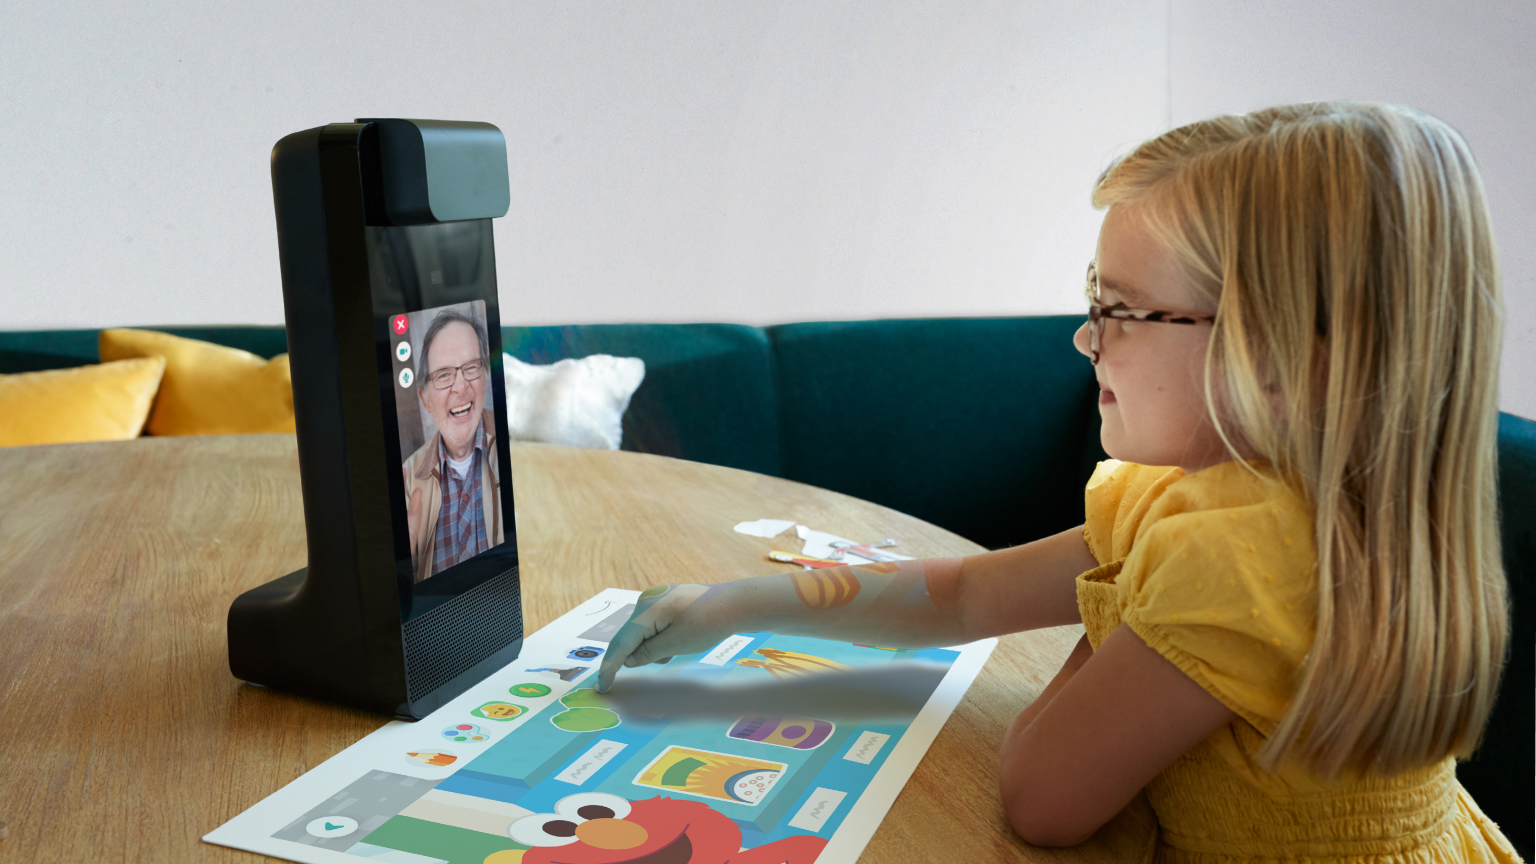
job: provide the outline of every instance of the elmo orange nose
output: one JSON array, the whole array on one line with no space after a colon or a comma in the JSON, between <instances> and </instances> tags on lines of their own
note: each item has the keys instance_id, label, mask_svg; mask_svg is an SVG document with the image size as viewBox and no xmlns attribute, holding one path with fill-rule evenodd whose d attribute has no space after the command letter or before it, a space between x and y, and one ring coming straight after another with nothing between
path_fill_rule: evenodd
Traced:
<instances>
[{"instance_id":1,"label":"elmo orange nose","mask_svg":"<svg viewBox=\"0 0 1536 864\"><path fill-rule=\"evenodd\" d=\"M591 846L608 850L629 849L643 844L648 838L648 832L639 824L621 819L603 818L583 822L577 825L575 833L578 839Z\"/></svg>"}]
</instances>

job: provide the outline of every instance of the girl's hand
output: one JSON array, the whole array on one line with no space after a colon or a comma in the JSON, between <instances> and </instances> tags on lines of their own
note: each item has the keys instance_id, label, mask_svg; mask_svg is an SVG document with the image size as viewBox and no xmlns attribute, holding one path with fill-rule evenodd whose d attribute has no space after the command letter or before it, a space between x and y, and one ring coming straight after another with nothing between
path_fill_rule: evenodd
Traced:
<instances>
[{"instance_id":1,"label":"girl's hand","mask_svg":"<svg viewBox=\"0 0 1536 864\"><path fill-rule=\"evenodd\" d=\"M734 616L729 614L722 603L698 603L710 591L720 592L720 586L691 584L653 587L642 593L632 616L614 637L600 665L597 691L607 693L620 666L633 667L666 662L676 655L698 653L709 649L733 633Z\"/></svg>"}]
</instances>

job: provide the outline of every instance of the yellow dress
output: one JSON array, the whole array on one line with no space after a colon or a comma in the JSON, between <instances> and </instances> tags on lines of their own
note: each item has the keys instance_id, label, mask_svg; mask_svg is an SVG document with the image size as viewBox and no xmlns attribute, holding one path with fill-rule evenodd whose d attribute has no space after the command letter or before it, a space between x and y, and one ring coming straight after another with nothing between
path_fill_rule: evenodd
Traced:
<instances>
[{"instance_id":1,"label":"yellow dress","mask_svg":"<svg viewBox=\"0 0 1536 864\"><path fill-rule=\"evenodd\" d=\"M1303 497L1285 484L1256 478L1243 463L1225 463L1188 475L1180 470L1110 461L1099 464L1086 490L1085 538L1100 566L1078 577L1077 594L1086 633L1095 650L1121 622L1238 715L1159 773L1145 790L1160 824L1154 861L1194 864L1241 861L1290 862L1518 862L1517 852L1456 780L1453 759L1389 778L1353 777L1328 785L1297 766L1261 771L1255 755L1283 715L1314 637L1317 586L1311 512ZM1274 477L1262 463L1249 463L1267 478Z\"/></svg>"}]
</instances>

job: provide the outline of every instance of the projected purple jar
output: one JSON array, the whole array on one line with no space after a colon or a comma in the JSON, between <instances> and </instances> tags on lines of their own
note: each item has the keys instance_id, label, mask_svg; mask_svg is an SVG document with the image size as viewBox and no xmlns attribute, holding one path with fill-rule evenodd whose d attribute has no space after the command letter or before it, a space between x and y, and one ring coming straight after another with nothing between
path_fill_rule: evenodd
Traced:
<instances>
[{"instance_id":1,"label":"projected purple jar","mask_svg":"<svg viewBox=\"0 0 1536 864\"><path fill-rule=\"evenodd\" d=\"M826 740L835 729L835 724L829 721L810 718L789 716L779 717L749 717L741 718L729 731L728 735L733 738L804 750L814 749Z\"/></svg>"}]
</instances>

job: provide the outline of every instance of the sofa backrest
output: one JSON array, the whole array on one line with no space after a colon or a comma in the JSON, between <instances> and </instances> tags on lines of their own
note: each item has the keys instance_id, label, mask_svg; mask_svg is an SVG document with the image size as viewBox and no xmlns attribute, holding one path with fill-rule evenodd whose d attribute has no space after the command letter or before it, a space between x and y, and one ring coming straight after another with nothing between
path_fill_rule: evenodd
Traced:
<instances>
[{"instance_id":1,"label":"sofa backrest","mask_svg":"<svg viewBox=\"0 0 1536 864\"><path fill-rule=\"evenodd\" d=\"M99 362L98 339L101 330L95 329L0 332L0 375L80 366ZM241 349L269 359L287 350L286 330L283 326L214 325L210 326L158 326L149 329Z\"/></svg>"},{"instance_id":2,"label":"sofa backrest","mask_svg":"<svg viewBox=\"0 0 1536 864\"><path fill-rule=\"evenodd\" d=\"M1536 833L1531 820L1536 804L1532 778L1536 762L1536 745L1531 734L1536 725L1536 592L1536 421L1501 413L1499 429L1499 497L1501 545L1510 598L1511 622L1508 659L1493 714L1485 730L1483 743L1470 760L1457 764L1457 777L1487 815L1498 823L1526 860L1531 860Z\"/></svg>"},{"instance_id":3,"label":"sofa backrest","mask_svg":"<svg viewBox=\"0 0 1536 864\"><path fill-rule=\"evenodd\" d=\"M729 324L619 324L552 327L503 327L503 350L526 363L546 364L598 354L638 357L645 362L645 377L623 419L623 449L697 461L782 477L782 460L778 427L779 401L775 391L769 342L762 328Z\"/></svg>"},{"instance_id":4,"label":"sofa backrest","mask_svg":"<svg viewBox=\"0 0 1536 864\"><path fill-rule=\"evenodd\" d=\"M1081 315L974 319L921 319L789 324L767 328L775 362L785 477L883 504L956 532L991 548L1030 541L1081 523L1084 484L1103 453L1098 444L1097 390L1091 365L1072 345L1072 333L1083 323Z\"/></svg>"}]
</instances>

